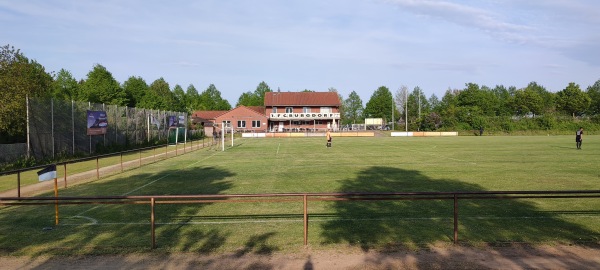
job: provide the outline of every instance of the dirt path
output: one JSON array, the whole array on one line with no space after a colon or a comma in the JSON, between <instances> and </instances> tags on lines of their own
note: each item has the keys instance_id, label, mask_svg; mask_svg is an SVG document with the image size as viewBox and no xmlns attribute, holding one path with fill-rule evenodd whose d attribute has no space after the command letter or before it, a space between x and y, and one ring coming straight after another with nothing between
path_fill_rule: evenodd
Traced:
<instances>
[{"instance_id":1,"label":"dirt path","mask_svg":"<svg viewBox=\"0 0 600 270\"><path fill-rule=\"evenodd\" d=\"M306 251L296 254L271 254L265 255L240 253L216 255L205 255L188 253L166 254L142 254L66 257L0 257L1 269L195 269L350 269L598 269L600 265L600 249L580 246L541 246L535 247L514 245L509 247L483 248L453 246L449 247L436 247L425 250L388 253L349 251L345 252L331 251Z\"/></svg>"}]
</instances>

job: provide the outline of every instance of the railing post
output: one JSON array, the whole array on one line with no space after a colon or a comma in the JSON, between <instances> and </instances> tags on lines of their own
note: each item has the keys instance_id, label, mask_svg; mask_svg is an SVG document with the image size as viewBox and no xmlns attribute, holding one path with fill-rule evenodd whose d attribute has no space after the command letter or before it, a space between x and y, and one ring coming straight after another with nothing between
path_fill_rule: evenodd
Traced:
<instances>
[{"instance_id":1,"label":"railing post","mask_svg":"<svg viewBox=\"0 0 600 270\"><path fill-rule=\"evenodd\" d=\"M64 166L64 188L67 188L67 164L65 161Z\"/></svg>"},{"instance_id":2,"label":"railing post","mask_svg":"<svg viewBox=\"0 0 600 270\"><path fill-rule=\"evenodd\" d=\"M97 164L96 169L97 175L97 179L99 179L99 157L96 157L96 164L97 162L96 166Z\"/></svg>"},{"instance_id":3,"label":"railing post","mask_svg":"<svg viewBox=\"0 0 600 270\"><path fill-rule=\"evenodd\" d=\"M18 196L16 197L21 197L20 194L21 194L20 189L21 178L20 175L20 171L18 171L17 174L17 191L18 195L17 193Z\"/></svg>"},{"instance_id":4,"label":"railing post","mask_svg":"<svg viewBox=\"0 0 600 270\"><path fill-rule=\"evenodd\" d=\"M308 221L307 202L307 194L304 194L303 197L303 208L304 222L303 220L304 228L304 246L306 247L308 244Z\"/></svg>"},{"instance_id":5,"label":"railing post","mask_svg":"<svg viewBox=\"0 0 600 270\"><path fill-rule=\"evenodd\" d=\"M139 154L139 167L143 166L142 165L142 149L140 149Z\"/></svg>"},{"instance_id":6,"label":"railing post","mask_svg":"<svg viewBox=\"0 0 600 270\"><path fill-rule=\"evenodd\" d=\"M457 194L454 194L454 200L453 198L454 206L454 211L453 215L454 219L454 244L458 244L458 199Z\"/></svg>"},{"instance_id":7,"label":"railing post","mask_svg":"<svg viewBox=\"0 0 600 270\"><path fill-rule=\"evenodd\" d=\"M153 196L151 199L151 248L154 249L156 248L155 233L155 199Z\"/></svg>"}]
</instances>

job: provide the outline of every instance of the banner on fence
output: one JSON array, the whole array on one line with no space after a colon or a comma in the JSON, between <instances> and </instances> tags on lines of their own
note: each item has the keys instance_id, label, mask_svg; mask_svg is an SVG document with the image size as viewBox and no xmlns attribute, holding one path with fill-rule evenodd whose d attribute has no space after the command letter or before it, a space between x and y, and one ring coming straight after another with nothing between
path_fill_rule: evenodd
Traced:
<instances>
[{"instance_id":1,"label":"banner on fence","mask_svg":"<svg viewBox=\"0 0 600 270\"><path fill-rule=\"evenodd\" d=\"M107 115L105 111L93 111L87 110L87 135L102 135L106 134L108 123L107 119Z\"/></svg>"},{"instance_id":2,"label":"banner on fence","mask_svg":"<svg viewBox=\"0 0 600 270\"><path fill-rule=\"evenodd\" d=\"M177 116L169 116L169 128L175 128L179 126L179 120Z\"/></svg>"},{"instance_id":3,"label":"banner on fence","mask_svg":"<svg viewBox=\"0 0 600 270\"><path fill-rule=\"evenodd\" d=\"M157 118L156 116L152 115L150 117L150 124L155 125L156 125L157 129L161 130L160 129L161 124L160 122Z\"/></svg>"}]
</instances>

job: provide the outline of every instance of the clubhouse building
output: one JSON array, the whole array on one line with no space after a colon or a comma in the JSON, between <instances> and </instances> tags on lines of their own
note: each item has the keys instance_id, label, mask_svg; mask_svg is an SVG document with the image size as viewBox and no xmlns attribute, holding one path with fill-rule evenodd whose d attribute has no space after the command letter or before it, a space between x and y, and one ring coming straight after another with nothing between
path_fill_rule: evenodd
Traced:
<instances>
[{"instance_id":1,"label":"clubhouse building","mask_svg":"<svg viewBox=\"0 0 600 270\"><path fill-rule=\"evenodd\" d=\"M265 92L264 107L248 106L240 106L228 111L197 111L192 114L192 123L198 127L202 126L206 134L212 134L213 130L217 132L222 131L222 126L226 124L227 130L232 126L235 132L272 133L306 133L325 132L328 128L336 132L340 125L340 110L341 102L336 92Z\"/></svg>"}]
</instances>

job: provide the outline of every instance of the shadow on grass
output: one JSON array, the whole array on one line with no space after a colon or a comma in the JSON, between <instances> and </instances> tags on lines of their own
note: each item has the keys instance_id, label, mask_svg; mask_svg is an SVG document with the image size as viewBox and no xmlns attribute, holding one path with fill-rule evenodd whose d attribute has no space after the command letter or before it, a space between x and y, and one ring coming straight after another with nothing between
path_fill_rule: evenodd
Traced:
<instances>
[{"instance_id":1,"label":"shadow on grass","mask_svg":"<svg viewBox=\"0 0 600 270\"><path fill-rule=\"evenodd\" d=\"M359 247L363 250L394 250L424 248L436 243L453 243L453 200L418 200L416 201L340 201L332 202L331 209L338 216L321 224L323 244L343 244ZM520 242L533 243L547 242L556 243L596 243L600 237L597 231L592 231L578 224L566 221L555 215L553 211L545 211L537 208L532 200L470 200L459 200L459 239L463 244L474 243L496 244ZM480 186L449 179L432 179L416 171L381 166L364 169L354 179L345 179L339 192L413 192L436 191L479 191L483 190ZM563 214L569 209L555 209Z\"/></svg>"},{"instance_id":2,"label":"shadow on grass","mask_svg":"<svg viewBox=\"0 0 600 270\"><path fill-rule=\"evenodd\" d=\"M100 205L59 205L59 226L54 226L55 211L54 205L14 206L0 209L0 252L15 255L28 255L32 256L54 254L76 255L121 253L147 251L151 248L150 204L136 204L114 205L98 204ZM230 189L232 185L227 178L235 175L229 171L211 167L168 170L155 174L145 173L75 186L60 191L58 196L96 196L218 194ZM177 221L178 216L195 216L206 204L192 204L172 205L156 204L157 242L169 249L206 252L218 249L225 241L226 235L217 230L201 231L185 228L185 222ZM41 196L53 196L53 194L44 194Z\"/></svg>"}]
</instances>

